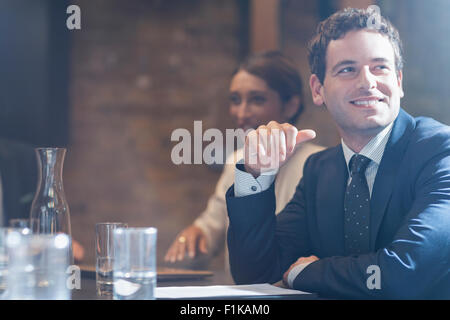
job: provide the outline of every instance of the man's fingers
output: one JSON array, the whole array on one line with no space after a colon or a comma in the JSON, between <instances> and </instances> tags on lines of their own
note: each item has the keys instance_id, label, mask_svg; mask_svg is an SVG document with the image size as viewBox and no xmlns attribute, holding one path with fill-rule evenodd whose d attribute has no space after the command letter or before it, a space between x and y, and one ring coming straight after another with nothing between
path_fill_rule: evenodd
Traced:
<instances>
[{"instance_id":1,"label":"man's fingers","mask_svg":"<svg viewBox=\"0 0 450 320\"><path fill-rule=\"evenodd\" d=\"M283 130L280 130L279 135L279 148L280 150L279 155L279 159L282 163L283 162L286 160L287 155L287 151L286 136Z\"/></svg>"},{"instance_id":2,"label":"man's fingers","mask_svg":"<svg viewBox=\"0 0 450 320\"><path fill-rule=\"evenodd\" d=\"M293 149L294 150L296 143L296 139L298 131L299 130L295 127L289 124L284 124L283 126L283 130L285 134L286 138L286 148L288 153L292 153Z\"/></svg>"},{"instance_id":3,"label":"man's fingers","mask_svg":"<svg viewBox=\"0 0 450 320\"><path fill-rule=\"evenodd\" d=\"M314 130L306 129L304 130L302 130L298 131L296 138L296 144L298 144L315 138L316 137L316 133Z\"/></svg>"},{"instance_id":4,"label":"man's fingers","mask_svg":"<svg viewBox=\"0 0 450 320\"><path fill-rule=\"evenodd\" d=\"M256 130L252 130L247 136L246 138L245 151L245 163L248 165L256 165L258 162L258 135Z\"/></svg>"},{"instance_id":5,"label":"man's fingers","mask_svg":"<svg viewBox=\"0 0 450 320\"><path fill-rule=\"evenodd\" d=\"M282 280L284 285L288 288L289 287L288 282L288 278L289 270L287 271L283 274L283 280Z\"/></svg>"},{"instance_id":6,"label":"man's fingers","mask_svg":"<svg viewBox=\"0 0 450 320\"><path fill-rule=\"evenodd\" d=\"M261 157L265 157L269 155L270 154L269 145L269 140L268 142L269 136L269 132L267 127L265 126L260 126L258 130L258 153Z\"/></svg>"},{"instance_id":7,"label":"man's fingers","mask_svg":"<svg viewBox=\"0 0 450 320\"><path fill-rule=\"evenodd\" d=\"M246 138L245 149L245 159L246 169L254 175L263 172L271 172L281 166L295 149L296 145L305 141L315 138L316 134L313 130L299 130L290 124L286 123L280 124L272 120L267 126L263 125L259 126L257 130L249 133Z\"/></svg>"}]
</instances>

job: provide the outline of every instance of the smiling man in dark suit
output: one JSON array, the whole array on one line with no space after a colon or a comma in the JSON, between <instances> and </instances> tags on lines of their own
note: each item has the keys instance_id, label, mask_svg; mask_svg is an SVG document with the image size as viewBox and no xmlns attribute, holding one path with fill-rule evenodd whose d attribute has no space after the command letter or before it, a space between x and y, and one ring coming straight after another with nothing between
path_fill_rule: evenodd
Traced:
<instances>
[{"instance_id":1,"label":"smiling man in dark suit","mask_svg":"<svg viewBox=\"0 0 450 320\"><path fill-rule=\"evenodd\" d=\"M375 30L369 22L375 13L367 10L346 9L336 13L320 24L317 33L311 42L309 59L312 73L309 83L315 105L325 104L335 121L341 137L341 144L311 156L305 163L303 177L292 199L278 216L274 215L275 202L273 186L274 176L264 171L269 159L277 158L276 164L270 163L270 169L281 165L290 155L297 144L313 138L316 134L310 130L299 131L291 125L272 122L259 128L247 137L244 163L237 164L235 184L227 191L227 204L230 221L228 232L231 270L236 283L278 282L281 278L291 288L317 293L326 297L351 298L450 298L450 128L430 118L413 118L400 107L400 101L404 94L402 86L402 54L400 38L396 29L383 16L374 16L379 23ZM377 284L370 285L372 272L377 272Z\"/></svg>"}]
</instances>

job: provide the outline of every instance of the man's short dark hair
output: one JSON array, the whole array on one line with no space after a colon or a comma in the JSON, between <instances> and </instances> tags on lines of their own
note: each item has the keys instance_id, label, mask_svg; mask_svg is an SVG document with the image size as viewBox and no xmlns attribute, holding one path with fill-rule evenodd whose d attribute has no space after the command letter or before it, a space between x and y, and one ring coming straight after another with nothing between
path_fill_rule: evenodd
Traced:
<instances>
[{"instance_id":1,"label":"man's short dark hair","mask_svg":"<svg viewBox=\"0 0 450 320\"><path fill-rule=\"evenodd\" d=\"M326 67L326 54L327 48L331 40L336 40L345 36L349 31L366 29L375 31L387 37L392 45L394 51L396 72L402 71L403 65L403 53L402 44L397 30L390 21L377 13L373 10L369 9L364 9L346 8L335 13L320 23L313 38L310 42L308 48L308 56L311 72L312 74L316 74L322 84L324 83ZM376 19L378 25L374 28L368 28L368 22L375 21L370 19Z\"/></svg>"}]
</instances>

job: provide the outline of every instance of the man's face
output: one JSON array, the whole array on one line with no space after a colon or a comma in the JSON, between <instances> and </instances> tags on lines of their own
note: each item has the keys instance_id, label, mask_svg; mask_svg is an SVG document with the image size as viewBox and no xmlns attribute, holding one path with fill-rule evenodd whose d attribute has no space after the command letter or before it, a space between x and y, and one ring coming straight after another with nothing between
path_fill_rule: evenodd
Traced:
<instances>
[{"instance_id":1,"label":"man's face","mask_svg":"<svg viewBox=\"0 0 450 320\"><path fill-rule=\"evenodd\" d=\"M310 82L313 93L313 99L316 104L325 104L343 134L355 134L369 136L376 134L395 120L399 112L400 100L403 96L401 71L397 73L395 66L395 57L393 48L387 37L375 32L367 30L349 31L343 38L331 41L328 46L326 56L326 71L323 85L313 79L313 75Z\"/></svg>"}]
</instances>

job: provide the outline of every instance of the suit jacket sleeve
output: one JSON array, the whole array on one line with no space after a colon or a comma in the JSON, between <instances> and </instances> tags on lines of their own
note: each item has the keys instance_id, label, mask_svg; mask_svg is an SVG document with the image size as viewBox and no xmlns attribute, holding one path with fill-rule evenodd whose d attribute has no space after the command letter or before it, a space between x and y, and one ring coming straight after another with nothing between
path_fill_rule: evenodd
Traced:
<instances>
[{"instance_id":1,"label":"suit jacket sleeve","mask_svg":"<svg viewBox=\"0 0 450 320\"><path fill-rule=\"evenodd\" d=\"M440 144L438 150L443 150L430 158L419 172L416 182L410 192L414 193L414 200L410 209L406 215L403 223L391 243L373 253L357 256L324 258L309 265L298 275L294 282L294 289L316 292L322 295L335 297L362 298L380 298L411 299L434 295L432 291L444 278L448 280L449 268L450 245L450 148L447 143ZM368 266L378 266L380 271L380 289L368 288L372 272L368 272Z\"/></svg>"},{"instance_id":2,"label":"suit jacket sleeve","mask_svg":"<svg viewBox=\"0 0 450 320\"><path fill-rule=\"evenodd\" d=\"M304 194L304 183L302 179L296 189L294 196L281 213L275 216L275 204L274 184L267 190L257 194L238 198L234 197L234 185L229 189L226 195L227 206L230 222L227 239L229 248L230 268L235 282L239 284L246 283L271 283L279 281L283 274L298 257L309 254L308 232L306 226L306 218Z\"/></svg>"}]
</instances>

